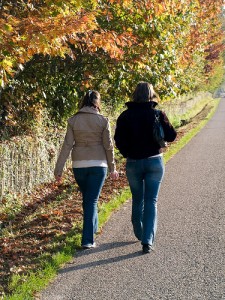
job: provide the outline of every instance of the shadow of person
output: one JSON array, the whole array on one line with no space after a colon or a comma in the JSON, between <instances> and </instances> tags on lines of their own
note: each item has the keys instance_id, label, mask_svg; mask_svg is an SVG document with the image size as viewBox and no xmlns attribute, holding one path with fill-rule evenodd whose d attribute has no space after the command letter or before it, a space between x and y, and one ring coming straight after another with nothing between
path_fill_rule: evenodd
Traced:
<instances>
[{"instance_id":1,"label":"shadow of person","mask_svg":"<svg viewBox=\"0 0 225 300\"><path fill-rule=\"evenodd\" d=\"M142 255L142 251L136 251L134 252L114 257L111 257L95 261L87 262L87 263L70 266L68 266L60 270L59 274L69 273L68 272L80 270L93 267L109 264L114 263L128 259L131 259L136 257ZM92 254L93 255L96 253L109 250L115 248L117 248L127 246L135 243L137 243L133 241L131 242L115 242L103 244L96 248L89 250L80 250L77 254L75 258L81 257L83 256ZM74 260L72 264L76 263Z\"/></svg>"}]
</instances>

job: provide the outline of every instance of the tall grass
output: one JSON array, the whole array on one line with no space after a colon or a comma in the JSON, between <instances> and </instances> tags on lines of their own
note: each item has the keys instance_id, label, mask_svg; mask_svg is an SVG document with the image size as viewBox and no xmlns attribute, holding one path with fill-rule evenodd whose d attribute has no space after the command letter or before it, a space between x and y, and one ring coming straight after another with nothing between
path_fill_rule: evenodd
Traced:
<instances>
[{"instance_id":1,"label":"tall grass","mask_svg":"<svg viewBox=\"0 0 225 300\"><path fill-rule=\"evenodd\" d=\"M17 137L10 141L5 141L0 144L0 199L9 194L18 193L23 194L29 192L36 186L42 183L50 181L53 177L53 172L55 163L63 136L60 134L53 134L49 133L46 137L41 136L37 137Z\"/></svg>"},{"instance_id":2,"label":"tall grass","mask_svg":"<svg viewBox=\"0 0 225 300\"><path fill-rule=\"evenodd\" d=\"M201 92L194 95L187 95L174 100L167 103L167 102L161 104L160 107L163 111L165 111L169 119L173 125L173 126L177 128L181 126L185 121L185 123L189 122L189 120L200 112L209 102L213 100L212 94L208 92Z\"/></svg>"}]
</instances>

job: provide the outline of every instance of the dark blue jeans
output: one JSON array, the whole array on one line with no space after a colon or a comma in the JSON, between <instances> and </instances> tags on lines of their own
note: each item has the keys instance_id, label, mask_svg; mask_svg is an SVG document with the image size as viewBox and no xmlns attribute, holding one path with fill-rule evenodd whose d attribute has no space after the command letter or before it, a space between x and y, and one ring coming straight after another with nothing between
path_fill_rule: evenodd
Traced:
<instances>
[{"instance_id":1,"label":"dark blue jeans","mask_svg":"<svg viewBox=\"0 0 225 300\"><path fill-rule=\"evenodd\" d=\"M157 227L157 203L158 195L160 187L164 174L164 163L162 157L153 157L151 158L141 159L135 160L131 159L127 159L126 168L126 172L130 187L132 195L132 222L135 236L144 244L153 245L156 233Z\"/></svg>"},{"instance_id":2,"label":"dark blue jeans","mask_svg":"<svg viewBox=\"0 0 225 300\"><path fill-rule=\"evenodd\" d=\"M98 229L98 211L97 204L101 190L105 180L107 172L107 167L88 167L86 168L73 168L74 177L81 191L83 199L83 228L82 241L82 245L90 244L94 244L94 235Z\"/></svg>"}]
</instances>

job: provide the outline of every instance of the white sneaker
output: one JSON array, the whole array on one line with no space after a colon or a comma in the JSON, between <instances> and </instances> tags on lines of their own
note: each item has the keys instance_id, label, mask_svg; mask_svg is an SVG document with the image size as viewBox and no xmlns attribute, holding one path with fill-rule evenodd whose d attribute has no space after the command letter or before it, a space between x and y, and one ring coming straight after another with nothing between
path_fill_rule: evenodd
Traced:
<instances>
[{"instance_id":1,"label":"white sneaker","mask_svg":"<svg viewBox=\"0 0 225 300\"><path fill-rule=\"evenodd\" d=\"M95 242L92 244L90 243L82 245L83 250L84 249L88 249L95 248L96 247L96 243Z\"/></svg>"}]
</instances>

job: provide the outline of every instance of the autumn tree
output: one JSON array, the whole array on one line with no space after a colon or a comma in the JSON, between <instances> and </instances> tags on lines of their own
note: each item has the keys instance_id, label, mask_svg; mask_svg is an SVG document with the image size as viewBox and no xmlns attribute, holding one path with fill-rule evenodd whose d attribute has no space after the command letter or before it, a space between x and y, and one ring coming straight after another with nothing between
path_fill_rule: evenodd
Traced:
<instances>
[{"instance_id":1,"label":"autumn tree","mask_svg":"<svg viewBox=\"0 0 225 300\"><path fill-rule=\"evenodd\" d=\"M0 30L0 38L1 48L0 52L1 84L3 89L0 101L6 105L12 120L17 125L27 118L34 119L41 114L43 107L57 120L63 120L73 111L77 109L79 100L87 89L94 88L100 91L108 107L116 107L121 106L130 94L138 81L143 80L152 82L163 98L170 98L197 88L204 83L213 75L215 67L222 66L221 54L223 53L223 33L221 29L222 19L222 0L193 1L149 0L140 1L130 0L123 1L119 0L99 1L95 0L65 1L24 1L2 1L1 7Z\"/></svg>"}]
</instances>

